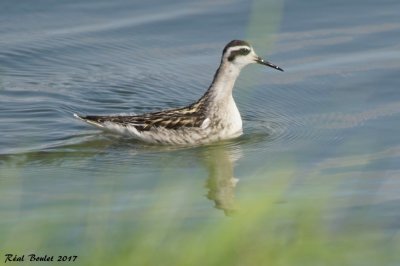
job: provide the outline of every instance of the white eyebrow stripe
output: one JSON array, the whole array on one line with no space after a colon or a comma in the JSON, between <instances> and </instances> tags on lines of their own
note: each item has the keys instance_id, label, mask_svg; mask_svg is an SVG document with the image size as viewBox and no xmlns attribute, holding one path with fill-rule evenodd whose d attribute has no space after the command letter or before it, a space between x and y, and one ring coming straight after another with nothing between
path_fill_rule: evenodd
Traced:
<instances>
[{"instance_id":1,"label":"white eyebrow stripe","mask_svg":"<svg viewBox=\"0 0 400 266\"><path fill-rule=\"evenodd\" d=\"M244 46L236 46L230 47L228 48L226 53L229 54L232 52L230 51L237 51L241 49L246 49L251 51L251 47L243 45Z\"/></svg>"}]
</instances>

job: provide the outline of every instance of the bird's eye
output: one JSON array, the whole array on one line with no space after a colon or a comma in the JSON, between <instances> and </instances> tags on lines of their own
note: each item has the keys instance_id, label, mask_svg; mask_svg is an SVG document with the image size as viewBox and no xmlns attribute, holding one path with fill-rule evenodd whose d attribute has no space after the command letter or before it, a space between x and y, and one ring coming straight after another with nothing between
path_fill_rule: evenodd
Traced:
<instances>
[{"instance_id":1,"label":"bird's eye","mask_svg":"<svg viewBox=\"0 0 400 266\"><path fill-rule=\"evenodd\" d=\"M251 52L250 51L250 50L246 48L242 48L241 50L240 48L240 52L242 55L246 55Z\"/></svg>"},{"instance_id":2,"label":"bird's eye","mask_svg":"<svg viewBox=\"0 0 400 266\"><path fill-rule=\"evenodd\" d=\"M235 50L231 52L228 58L228 61L232 61L234 60L236 56L244 56L248 55L251 51L250 49L246 48L240 48L242 49Z\"/></svg>"}]
</instances>

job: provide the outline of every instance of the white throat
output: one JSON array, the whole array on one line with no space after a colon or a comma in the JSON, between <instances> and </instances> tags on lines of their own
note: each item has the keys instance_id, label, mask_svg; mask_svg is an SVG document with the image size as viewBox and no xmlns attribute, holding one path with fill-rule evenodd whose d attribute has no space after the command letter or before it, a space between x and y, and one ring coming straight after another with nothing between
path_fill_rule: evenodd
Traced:
<instances>
[{"instance_id":1,"label":"white throat","mask_svg":"<svg viewBox=\"0 0 400 266\"><path fill-rule=\"evenodd\" d=\"M231 63L223 62L218 69L211 86L209 89L210 96L213 102L220 104L232 97L232 91L236 80L240 73L241 68L236 65Z\"/></svg>"},{"instance_id":2,"label":"white throat","mask_svg":"<svg viewBox=\"0 0 400 266\"><path fill-rule=\"evenodd\" d=\"M216 73L212 84L207 92L208 117L213 121L218 121L223 128L220 133L222 138L226 138L234 136L240 135L242 131L242 122L240 114L232 95L232 91L236 80L240 73L242 67L238 67L237 65L227 62L223 62L220 66Z\"/></svg>"}]
</instances>

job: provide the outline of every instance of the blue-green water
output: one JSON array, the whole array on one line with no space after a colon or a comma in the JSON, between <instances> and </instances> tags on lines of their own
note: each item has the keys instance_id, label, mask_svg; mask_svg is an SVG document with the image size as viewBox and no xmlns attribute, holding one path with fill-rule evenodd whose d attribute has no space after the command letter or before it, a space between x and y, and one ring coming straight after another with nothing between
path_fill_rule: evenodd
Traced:
<instances>
[{"instance_id":1,"label":"blue-green water","mask_svg":"<svg viewBox=\"0 0 400 266\"><path fill-rule=\"evenodd\" d=\"M323 201L321 225L334 231L349 230L360 234L372 232L389 245L398 238L400 211L400 1L374 1L172 1L22 1L0 0L0 248L3 253L41 253L88 256L86 249L100 253L118 245L127 235L134 236L141 232L143 223L156 223L164 229L179 222L181 230L192 230L196 236L198 225L232 219L246 213L248 200L263 205L264 196L277 193L275 184L284 182L275 209L291 206L288 211L296 212L296 203L307 199L317 205ZM140 113L187 105L200 97L208 86L218 65L223 46L232 39L248 39L259 54L285 69L284 73L254 65L245 68L236 85L234 95L244 122L244 135L235 140L203 147L181 148L153 146L107 134L74 119L72 113L93 114ZM387 265L398 265L400 261L394 259Z\"/></svg>"}]
</instances>

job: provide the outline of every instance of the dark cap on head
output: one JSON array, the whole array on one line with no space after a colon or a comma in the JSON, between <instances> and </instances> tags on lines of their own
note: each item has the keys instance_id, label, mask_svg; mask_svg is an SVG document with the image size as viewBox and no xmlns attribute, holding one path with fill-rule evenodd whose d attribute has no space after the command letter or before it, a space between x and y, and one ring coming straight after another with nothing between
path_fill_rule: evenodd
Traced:
<instances>
[{"instance_id":1,"label":"dark cap on head","mask_svg":"<svg viewBox=\"0 0 400 266\"><path fill-rule=\"evenodd\" d=\"M236 46L246 46L250 47L250 44L248 42L241 40L233 40L227 44L224 48L223 50L223 54L225 54L225 52L226 52L228 48Z\"/></svg>"}]
</instances>

